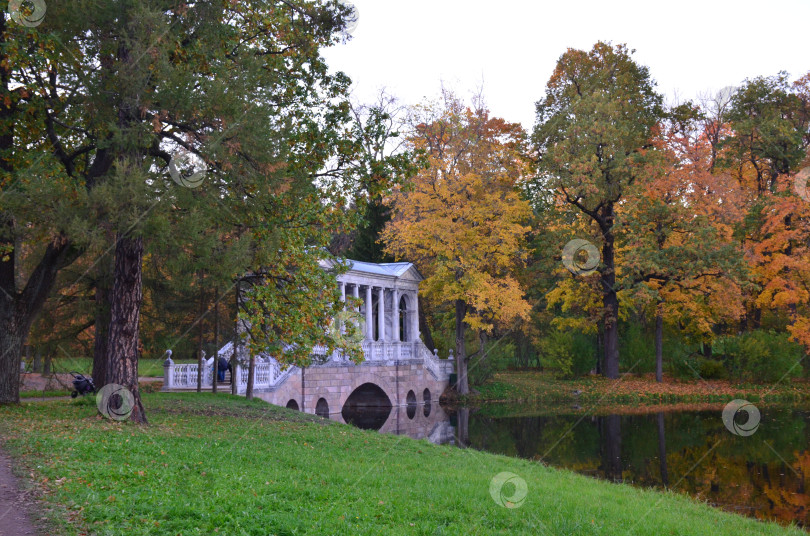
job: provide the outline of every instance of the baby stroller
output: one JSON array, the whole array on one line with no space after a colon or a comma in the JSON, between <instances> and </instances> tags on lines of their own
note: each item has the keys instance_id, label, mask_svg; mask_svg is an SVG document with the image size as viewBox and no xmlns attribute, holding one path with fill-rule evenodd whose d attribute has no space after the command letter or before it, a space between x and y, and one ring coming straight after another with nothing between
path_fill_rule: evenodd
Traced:
<instances>
[{"instance_id":1,"label":"baby stroller","mask_svg":"<svg viewBox=\"0 0 810 536\"><path fill-rule=\"evenodd\" d=\"M76 398L80 394L83 396L87 394L96 393L96 388L91 378L75 372L69 372L74 378L73 383L74 391L70 393L72 398Z\"/></svg>"}]
</instances>

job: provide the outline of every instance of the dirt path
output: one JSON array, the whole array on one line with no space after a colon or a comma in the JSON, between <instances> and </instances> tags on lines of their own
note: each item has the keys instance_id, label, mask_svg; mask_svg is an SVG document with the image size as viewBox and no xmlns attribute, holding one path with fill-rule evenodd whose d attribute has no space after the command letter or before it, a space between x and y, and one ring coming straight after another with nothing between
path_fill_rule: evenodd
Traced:
<instances>
[{"instance_id":1,"label":"dirt path","mask_svg":"<svg viewBox=\"0 0 810 536\"><path fill-rule=\"evenodd\" d=\"M11 471L11 460L4 452L0 450L0 536L23 536L39 534L34 527L28 515L28 508L33 499L31 494L21 490L17 479Z\"/></svg>"}]
</instances>

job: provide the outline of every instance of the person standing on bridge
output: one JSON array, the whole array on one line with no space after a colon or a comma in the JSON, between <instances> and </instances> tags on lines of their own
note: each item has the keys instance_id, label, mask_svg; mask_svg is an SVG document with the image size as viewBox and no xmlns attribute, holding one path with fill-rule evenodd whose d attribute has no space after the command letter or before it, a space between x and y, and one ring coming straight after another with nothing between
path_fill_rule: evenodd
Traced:
<instances>
[{"instance_id":1,"label":"person standing on bridge","mask_svg":"<svg viewBox=\"0 0 810 536\"><path fill-rule=\"evenodd\" d=\"M225 374L226 370L231 372L231 366L228 360L224 357L220 356L218 360L218 365L217 369L218 381L223 383L225 379Z\"/></svg>"}]
</instances>

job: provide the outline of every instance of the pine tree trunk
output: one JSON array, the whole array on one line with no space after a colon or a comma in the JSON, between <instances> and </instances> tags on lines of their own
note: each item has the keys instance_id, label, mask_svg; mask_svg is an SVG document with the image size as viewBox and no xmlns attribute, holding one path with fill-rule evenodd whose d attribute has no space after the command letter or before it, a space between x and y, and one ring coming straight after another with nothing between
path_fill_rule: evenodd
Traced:
<instances>
[{"instance_id":1,"label":"pine tree trunk","mask_svg":"<svg viewBox=\"0 0 810 536\"><path fill-rule=\"evenodd\" d=\"M219 302L219 292L217 288L215 292L214 315L214 355L215 371L219 371L219 320L218 316ZM216 393L217 389L216 384L219 376L214 376L214 388L213 392ZM234 377L233 368L232 366L231 377L231 381L233 384Z\"/></svg>"},{"instance_id":2,"label":"pine tree trunk","mask_svg":"<svg viewBox=\"0 0 810 536\"><path fill-rule=\"evenodd\" d=\"M230 362L232 374L232 382L231 391L233 395L238 395L238 384L236 380L237 361L238 355L238 346L241 342L239 327L240 323L238 315L240 310L240 305L241 295L240 291L241 285L241 280L238 279L235 290L235 305L236 317L234 329L235 334L234 337L233 351L231 357ZM302 368L302 386L303 384L303 375L304 373ZM301 411L304 411L302 398L302 406ZM302 391L302 396L303 398L303 389Z\"/></svg>"},{"instance_id":3,"label":"pine tree trunk","mask_svg":"<svg viewBox=\"0 0 810 536\"><path fill-rule=\"evenodd\" d=\"M466 313L466 303L462 300L456 300L455 305L455 341L457 380L456 387L458 394L464 395L469 394L469 386L467 370L468 366L466 354L465 334L466 328L464 321Z\"/></svg>"},{"instance_id":4,"label":"pine tree trunk","mask_svg":"<svg viewBox=\"0 0 810 536\"><path fill-rule=\"evenodd\" d=\"M656 308L655 331L655 344L656 366L656 381L660 384L663 380L663 318L662 305L660 302Z\"/></svg>"},{"instance_id":5,"label":"pine tree trunk","mask_svg":"<svg viewBox=\"0 0 810 536\"><path fill-rule=\"evenodd\" d=\"M615 252L614 237L612 233L612 226L613 222L612 207L607 218L606 232L603 233L604 237L603 256L602 261L605 267L602 277L603 289L604 321L604 352L603 373L608 378L615 379L619 377L618 314L619 303L617 293L615 289L616 284L615 265Z\"/></svg>"},{"instance_id":6,"label":"pine tree trunk","mask_svg":"<svg viewBox=\"0 0 810 536\"><path fill-rule=\"evenodd\" d=\"M132 412L129 417L133 422L146 424L147 420L139 392L138 373L139 315L142 301L142 260L144 247L142 238L119 234L116 238L114 273L111 295L110 327L108 336L107 359L107 383L113 383L124 386L134 397Z\"/></svg>"},{"instance_id":7,"label":"pine tree trunk","mask_svg":"<svg viewBox=\"0 0 810 536\"><path fill-rule=\"evenodd\" d=\"M107 348L109 343L108 338L110 319L110 310L111 306L110 301L111 292L107 284L107 273L103 273L98 279L95 286L95 313L94 336L94 346L92 376L95 385L98 388L108 383L107 378L107 369L108 361L106 355Z\"/></svg>"}]
</instances>

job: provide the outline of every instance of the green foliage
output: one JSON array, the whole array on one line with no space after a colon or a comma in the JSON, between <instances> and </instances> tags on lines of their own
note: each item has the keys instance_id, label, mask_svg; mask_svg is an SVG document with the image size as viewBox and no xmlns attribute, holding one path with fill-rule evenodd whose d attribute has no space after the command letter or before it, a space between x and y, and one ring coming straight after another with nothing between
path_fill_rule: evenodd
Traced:
<instances>
[{"instance_id":1,"label":"green foliage","mask_svg":"<svg viewBox=\"0 0 810 536\"><path fill-rule=\"evenodd\" d=\"M728 378L728 372L721 360L720 361L713 359L704 358L699 360L699 370L700 376L704 379L724 379Z\"/></svg>"},{"instance_id":2,"label":"green foliage","mask_svg":"<svg viewBox=\"0 0 810 536\"><path fill-rule=\"evenodd\" d=\"M553 330L542 338L540 344L540 363L543 370L552 372L556 377L563 378L577 377L586 374L595 367L595 360L596 350L593 336L573 331L567 331Z\"/></svg>"},{"instance_id":3,"label":"green foliage","mask_svg":"<svg viewBox=\"0 0 810 536\"><path fill-rule=\"evenodd\" d=\"M498 371L506 370L509 365L514 361L515 349L514 343L504 339L487 342L487 353L485 359L478 359L479 353L471 357L468 372L470 384L476 386L482 386Z\"/></svg>"},{"instance_id":4,"label":"green foliage","mask_svg":"<svg viewBox=\"0 0 810 536\"><path fill-rule=\"evenodd\" d=\"M636 373L651 372L655 370L655 344L653 334L648 330L645 331L639 323L635 322L624 323L625 329L621 330L619 342L621 350L621 364L623 369Z\"/></svg>"},{"instance_id":5,"label":"green foliage","mask_svg":"<svg viewBox=\"0 0 810 536\"><path fill-rule=\"evenodd\" d=\"M772 331L756 330L738 335L721 337L715 341L713 349L716 354L722 356L731 378L739 381L764 382L773 382L788 378L797 377L802 369L800 364L804 356L804 351L801 345L790 340L789 334Z\"/></svg>"}]
</instances>

